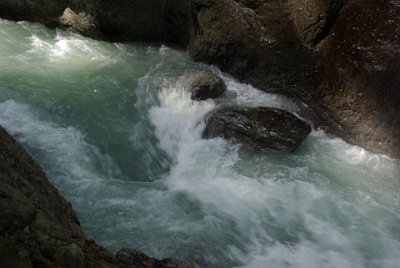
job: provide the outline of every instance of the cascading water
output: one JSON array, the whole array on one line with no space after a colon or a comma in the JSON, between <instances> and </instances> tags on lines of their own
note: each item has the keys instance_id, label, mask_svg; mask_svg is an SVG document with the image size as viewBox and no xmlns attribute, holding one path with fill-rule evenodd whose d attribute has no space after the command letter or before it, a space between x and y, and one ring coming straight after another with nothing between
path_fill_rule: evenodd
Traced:
<instances>
[{"instance_id":1,"label":"cascading water","mask_svg":"<svg viewBox=\"0 0 400 268\"><path fill-rule=\"evenodd\" d=\"M96 41L27 23L17 23L0 20L0 124L10 131L42 166L51 180L73 205L87 235L112 251L127 247L139 249L154 257L173 257L195 260L210 267L398 267L400 260L400 169L396 162L384 156L372 154L315 130L294 154L255 154L222 139L202 140L203 118L207 112L220 105L237 104L248 106L264 105L284 108L296 113L296 106L283 97L264 93L220 73L228 87L228 92L221 98L214 101L192 102L186 90L189 79L204 71L219 72L211 67L193 62L181 51L144 44L121 44Z\"/></svg>"}]
</instances>

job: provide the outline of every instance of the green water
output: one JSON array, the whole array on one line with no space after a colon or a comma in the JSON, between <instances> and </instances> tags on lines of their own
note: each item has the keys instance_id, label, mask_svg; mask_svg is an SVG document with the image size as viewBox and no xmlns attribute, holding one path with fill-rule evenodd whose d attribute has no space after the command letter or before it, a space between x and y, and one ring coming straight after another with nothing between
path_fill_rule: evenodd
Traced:
<instances>
[{"instance_id":1,"label":"green water","mask_svg":"<svg viewBox=\"0 0 400 268\"><path fill-rule=\"evenodd\" d=\"M183 51L141 43L123 44L100 42L27 23L16 23L0 20L0 124L10 131L43 167L50 179L72 204L87 235L114 252L124 246L139 249L156 258L173 257L194 260L208 267L400 267L400 169L396 162L384 156L372 154L315 130L293 155L268 154L254 154L221 139L202 140L203 116L217 106L232 104L251 106L264 105L285 108L296 113L297 107L283 97L263 93L252 87L241 83L211 67L192 62ZM207 70L222 76L228 86L228 92L217 101L191 102L186 90L193 76Z\"/></svg>"}]
</instances>

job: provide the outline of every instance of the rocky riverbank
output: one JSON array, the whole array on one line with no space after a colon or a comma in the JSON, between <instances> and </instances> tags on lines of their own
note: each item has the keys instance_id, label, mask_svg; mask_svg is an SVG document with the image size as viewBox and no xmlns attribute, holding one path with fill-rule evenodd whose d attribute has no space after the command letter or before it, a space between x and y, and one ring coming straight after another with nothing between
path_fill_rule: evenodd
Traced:
<instances>
[{"instance_id":1,"label":"rocky riverbank","mask_svg":"<svg viewBox=\"0 0 400 268\"><path fill-rule=\"evenodd\" d=\"M136 268L142 267L173 268L197 268L197 264L176 260L171 258L160 260L149 257L139 251L127 249L122 249L115 256L99 245L93 240L88 239L82 232L79 221L69 202L64 199L49 181L41 168L5 130L0 127L0 263L0 267L67 267L73 268L88 267L113 267Z\"/></svg>"},{"instance_id":2,"label":"rocky riverbank","mask_svg":"<svg viewBox=\"0 0 400 268\"><path fill-rule=\"evenodd\" d=\"M125 41L148 41L170 43L186 47L190 55L196 60L214 64L238 78L268 92L283 94L293 98L303 109L303 115L319 126L353 144L359 145L374 152L386 154L396 158L400 157L400 140L399 119L396 115L400 112L399 76L400 48L400 35L398 26L400 22L400 6L398 1L380 0L326 0L322 1L312 0L305 1L297 0L225 0L117 1L112 3L100 0L81 1L75 0L29 0L23 1L5 0L0 3L0 16L8 19L37 21L51 27L62 27L68 30L99 39Z\"/></svg>"},{"instance_id":3,"label":"rocky riverbank","mask_svg":"<svg viewBox=\"0 0 400 268\"><path fill-rule=\"evenodd\" d=\"M303 116L309 118L317 125L353 144L359 145L374 152L383 153L396 158L400 158L400 119L397 115L400 111L399 79L400 67L400 35L398 26L400 22L400 5L395 1L381 0L317 1L313 0L307 1L290 0L286 1L243 1L217 0L211 6L201 9L197 16L198 26L195 37L187 49L194 59L215 64L242 80L268 92L273 92L286 95L294 99L303 109Z\"/></svg>"},{"instance_id":4,"label":"rocky riverbank","mask_svg":"<svg viewBox=\"0 0 400 268\"><path fill-rule=\"evenodd\" d=\"M79 221L69 202L65 200L48 180L42 170L5 130L0 127L0 209L1 213L0 222L0 267L117 267L116 262L111 254L91 240L87 239L80 228Z\"/></svg>"}]
</instances>

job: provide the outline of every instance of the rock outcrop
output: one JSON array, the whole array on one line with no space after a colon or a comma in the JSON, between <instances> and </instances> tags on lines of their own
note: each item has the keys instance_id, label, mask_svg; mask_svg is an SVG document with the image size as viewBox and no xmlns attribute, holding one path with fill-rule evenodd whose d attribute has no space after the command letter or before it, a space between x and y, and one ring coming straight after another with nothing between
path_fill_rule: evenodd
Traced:
<instances>
[{"instance_id":1,"label":"rock outcrop","mask_svg":"<svg viewBox=\"0 0 400 268\"><path fill-rule=\"evenodd\" d=\"M252 108L250 107L223 107L210 112L206 117L206 126L202 134L203 138L209 139L210 138L221 137L234 140L241 143L247 147L259 151L272 150L282 152L293 152L311 131L311 127L306 123L287 111L275 108L261 107Z\"/></svg>"},{"instance_id":2,"label":"rock outcrop","mask_svg":"<svg viewBox=\"0 0 400 268\"><path fill-rule=\"evenodd\" d=\"M342 7L344 3L344 0L329 0L325 1L317 0L307 0L306 2L303 0L289 0L287 4L290 11L290 19L293 25L294 32L300 41L306 45L314 45L319 43L323 38L327 36L331 28L335 23Z\"/></svg>"},{"instance_id":3,"label":"rock outcrop","mask_svg":"<svg viewBox=\"0 0 400 268\"><path fill-rule=\"evenodd\" d=\"M399 32L400 16L400 6L398 1L382 0L322 0L284 0L218 0L212 5L201 9L198 14L198 31L187 49L194 59L211 63L217 65L240 79L268 92L274 92L286 95L294 99L302 109L302 115L311 119L317 125L353 144L359 145L374 152L384 153L396 158L400 158L400 125L399 121L400 105L399 83L400 71L400 36Z\"/></svg>"},{"instance_id":4,"label":"rock outcrop","mask_svg":"<svg viewBox=\"0 0 400 268\"><path fill-rule=\"evenodd\" d=\"M191 92L191 100L205 100L210 98L214 99L220 96L225 92L227 88L223 80L219 77L215 75L211 74L204 74L195 78L191 84L190 90Z\"/></svg>"},{"instance_id":5,"label":"rock outcrop","mask_svg":"<svg viewBox=\"0 0 400 268\"><path fill-rule=\"evenodd\" d=\"M117 267L114 256L98 245L93 241L86 238L80 228L79 222L71 206L49 182L42 170L20 146L0 126L0 254L0 267L69 267L73 268L82 267Z\"/></svg>"},{"instance_id":6,"label":"rock outcrop","mask_svg":"<svg viewBox=\"0 0 400 268\"><path fill-rule=\"evenodd\" d=\"M304 52L305 48L298 40L288 18L290 14L282 1L268 1L254 9L249 8L233 0L218 0L209 7L201 9L197 16L198 25L196 34L188 48L189 54L196 60L211 63L217 65L224 71L231 73L236 77L257 87L271 91L285 91L288 95L304 84L305 77L311 73L310 68L312 64L310 55Z\"/></svg>"},{"instance_id":7,"label":"rock outcrop","mask_svg":"<svg viewBox=\"0 0 400 268\"><path fill-rule=\"evenodd\" d=\"M315 100L317 114L323 115L322 122L336 122L335 134L352 143L357 144L372 151L387 154L396 158L400 158L400 29L400 1L376 0L349 0L329 34L317 47L315 55L317 65L313 90L311 99Z\"/></svg>"}]
</instances>

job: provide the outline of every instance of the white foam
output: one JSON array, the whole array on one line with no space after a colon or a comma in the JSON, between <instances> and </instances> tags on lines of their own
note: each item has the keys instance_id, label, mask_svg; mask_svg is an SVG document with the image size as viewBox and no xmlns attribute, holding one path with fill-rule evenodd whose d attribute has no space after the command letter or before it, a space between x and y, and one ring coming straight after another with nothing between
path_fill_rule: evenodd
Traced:
<instances>
[{"instance_id":1,"label":"white foam","mask_svg":"<svg viewBox=\"0 0 400 268\"><path fill-rule=\"evenodd\" d=\"M324 251L314 247L316 246L309 243L306 243L293 247L277 244L273 245L266 249L264 248L266 254L255 255L248 264L240 267L252 268L273 267L287 267L310 268L318 268L322 267L337 268L360 268L364 267L361 256L354 251L346 252Z\"/></svg>"},{"instance_id":2,"label":"white foam","mask_svg":"<svg viewBox=\"0 0 400 268\"><path fill-rule=\"evenodd\" d=\"M0 124L4 127L13 135L17 137L19 141L33 149L44 153L47 160L46 164L51 166L51 170L55 171L58 175L57 179L77 180L84 187L88 187L99 179L104 179L104 175L100 173L95 169L93 160L100 159L112 175L116 172L113 167L112 161L106 156L102 155L96 147L86 143L84 134L78 130L72 127L60 127L55 124L38 119L36 115L30 110L29 106L10 100L0 103Z\"/></svg>"},{"instance_id":3,"label":"white foam","mask_svg":"<svg viewBox=\"0 0 400 268\"><path fill-rule=\"evenodd\" d=\"M32 45L33 49L28 51L31 52L36 52L37 50L48 51L52 49L52 45L48 42L46 42L41 39L36 35L32 35L30 39L31 41L31 47Z\"/></svg>"},{"instance_id":4,"label":"white foam","mask_svg":"<svg viewBox=\"0 0 400 268\"><path fill-rule=\"evenodd\" d=\"M202 120L205 114L213 108L216 107L212 101L195 102L190 100L190 95L185 87L186 83L184 78L182 78L173 83L165 83L159 93L160 101L160 105L152 107L150 110L150 118L156 128L156 135L160 142L160 147L164 149L171 157L175 158L177 153L186 145L201 140L200 133L204 127Z\"/></svg>"}]
</instances>

